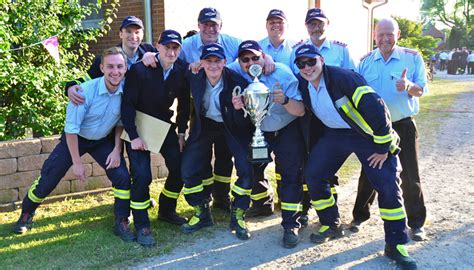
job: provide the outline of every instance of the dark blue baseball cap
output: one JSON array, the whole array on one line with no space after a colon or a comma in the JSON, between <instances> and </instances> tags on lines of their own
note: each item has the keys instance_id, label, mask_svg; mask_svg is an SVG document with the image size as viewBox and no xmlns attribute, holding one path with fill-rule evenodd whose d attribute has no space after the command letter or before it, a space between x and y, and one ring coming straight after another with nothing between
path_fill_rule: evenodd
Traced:
<instances>
[{"instance_id":1,"label":"dark blue baseball cap","mask_svg":"<svg viewBox=\"0 0 474 270\"><path fill-rule=\"evenodd\" d=\"M247 41L243 41L239 46L238 51L238 56L239 56L244 52L249 51L253 53L258 56L260 56L261 55L263 51L259 43L253 40L245 40Z\"/></svg>"},{"instance_id":2,"label":"dark blue baseball cap","mask_svg":"<svg viewBox=\"0 0 474 270\"><path fill-rule=\"evenodd\" d=\"M322 9L318 8L312 8L307 11L307 14L305 19L305 23L307 23L312 20L315 19L328 23L329 21Z\"/></svg>"},{"instance_id":3,"label":"dark blue baseball cap","mask_svg":"<svg viewBox=\"0 0 474 270\"><path fill-rule=\"evenodd\" d=\"M225 59L226 57L225 58L224 48L218 43L212 43L204 46L202 51L200 59L205 59L210 56L215 56L221 59Z\"/></svg>"},{"instance_id":4,"label":"dark blue baseball cap","mask_svg":"<svg viewBox=\"0 0 474 270\"><path fill-rule=\"evenodd\" d=\"M299 58L303 57L314 58L317 56L322 56L318 49L314 46L310 44L304 44L297 49L295 53L295 62L294 60L295 64Z\"/></svg>"},{"instance_id":5,"label":"dark blue baseball cap","mask_svg":"<svg viewBox=\"0 0 474 270\"><path fill-rule=\"evenodd\" d=\"M164 30L161 34L158 43L164 45L166 45L173 42L181 46L182 44L182 40L181 36L178 31L173 30L169 29L171 30Z\"/></svg>"},{"instance_id":6,"label":"dark blue baseball cap","mask_svg":"<svg viewBox=\"0 0 474 270\"><path fill-rule=\"evenodd\" d=\"M279 18L283 20L287 20L286 17L285 13L281 10L277 9L272 9L268 14L266 21L267 19L267 21L272 18Z\"/></svg>"},{"instance_id":7,"label":"dark blue baseball cap","mask_svg":"<svg viewBox=\"0 0 474 270\"><path fill-rule=\"evenodd\" d=\"M131 25L135 25L141 27L139 28L144 28L143 23L138 17L132 16L126 16L122 22L120 29L121 30Z\"/></svg>"},{"instance_id":8,"label":"dark blue baseball cap","mask_svg":"<svg viewBox=\"0 0 474 270\"><path fill-rule=\"evenodd\" d=\"M217 23L219 23L222 21L221 18L219 11L217 9L208 7L210 8L205 8L201 10L199 14L198 21L200 23L204 23L210 21Z\"/></svg>"}]
</instances>

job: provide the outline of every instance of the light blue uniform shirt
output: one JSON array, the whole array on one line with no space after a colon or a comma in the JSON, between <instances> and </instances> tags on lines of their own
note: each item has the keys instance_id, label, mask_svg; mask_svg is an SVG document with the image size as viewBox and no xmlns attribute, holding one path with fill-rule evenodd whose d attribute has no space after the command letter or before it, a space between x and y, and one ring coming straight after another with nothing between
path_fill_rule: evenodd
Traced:
<instances>
[{"instance_id":1,"label":"light blue uniform shirt","mask_svg":"<svg viewBox=\"0 0 474 270\"><path fill-rule=\"evenodd\" d=\"M319 48L313 44L320 52L324 58L324 62L326 65L330 65L344 68L348 69L355 70L355 64L353 58L352 58L346 45L337 41L331 41L326 38ZM298 74L299 70L294 62L295 58L296 49L302 45L295 47L292 51L290 60L291 64L291 68L294 74ZM309 39L303 44L312 44L311 39Z\"/></svg>"},{"instance_id":2,"label":"light blue uniform shirt","mask_svg":"<svg viewBox=\"0 0 474 270\"><path fill-rule=\"evenodd\" d=\"M407 68L407 79L423 88L423 93L427 93L428 89L426 85L427 83L425 68L423 60L420 54L413 50L402 47L395 46L391 56L386 62L379 50L375 48L369 55L362 59L358 67L357 72L363 76L367 82L384 100L391 114L391 119L393 122L416 115L419 111L419 98L410 96L406 91L399 92L396 88L396 80L400 78L404 69Z\"/></svg>"},{"instance_id":3,"label":"light blue uniform shirt","mask_svg":"<svg viewBox=\"0 0 474 270\"><path fill-rule=\"evenodd\" d=\"M81 92L85 99L84 103L76 106L71 102L68 103L66 114L65 133L76 134L84 138L91 140L98 140L107 136L115 126L119 124L121 113L121 102L123 90L123 81L117 90L114 94L110 94L106 87L104 77L100 77L95 79L87 81L81 84Z\"/></svg>"},{"instance_id":4,"label":"light blue uniform shirt","mask_svg":"<svg viewBox=\"0 0 474 270\"><path fill-rule=\"evenodd\" d=\"M327 127L337 129L349 129L351 128L347 123L340 115L336 109L331 98L330 97L326 87L324 78L322 76L317 89L310 83L308 83L308 90L310 95L313 114L314 113Z\"/></svg>"},{"instance_id":5,"label":"light blue uniform shirt","mask_svg":"<svg viewBox=\"0 0 474 270\"><path fill-rule=\"evenodd\" d=\"M298 89L298 81L291 71L286 65L279 63L275 63L275 71L269 75L262 74L259 79L261 83L265 84L270 90L270 92L273 92L273 86L278 82L280 83L283 91L289 98L297 100L302 100L301 94ZM285 109L283 105L274 103L270 111L270 115L265 116L264 120L262 121L261 128L262 131L271 132L278 131L297 118L297 116L292 115ZM253 78L242 70L237 60L228 66L229 68L237 72L245 78L249 82L253 82Z\"/></svg>"},{"instance_id":6,"label":"light blue uniform shirt","mask_svg":"<svg viewBox=\"0 0 474 270\"><path fill-rule=\"evenodd\" d=\"M173 69L174 64L171 64L169 68L165 70L163 66L162 64L161 66L161 59L160 62L161 67L162 65L163 73L163 77L165 82L166 80L170 74L172 69ZM158 54L158 58L160 59L160 57Z\"/></svg>"},{"instance_id":7,"label":"light blue uniform shirt","mask_svg":"<svg viewBox=\"0 0 474 270\"><path fill-rule=\"evenodd\" d=\"M182 41L182 50L179 57L183 60L189 63L193 63L201 60L200 59L201 53L204 46L200 35L199 33ZM225 34L219 34L218 41L216 42L223 46L226 59L228 64L232 62L237 58L238 54L238 48L242 40Z\"/></svg>"},{"instance_id":8,"label":"light blue uniform shirt","mask_svg":"<svg viewBox=\"0 0 474 270\"><path fill-rule=\"evenodd\" d=\"M291 56L292 48L296 42L294 41L290 41L286 38L283 43L277 48L274 47L271 43L269 37L266 37L258 42L262 48L262 49L264 53L272 56L274 62L277 62L282 63L290 67L290 60Z\"/></svg>"},{"instance_id":9,"label":"light blue uniform shirt","mask_svg":"<svg viewBox=\"0 0 474 270\"><path fill-rule=\"evenodd\" d=\"M223 122L222 115L220 109L220 104L219 95L222 90L224 86L222 77L215 86L211 85L207 79L206 82L206 89L203 98L203 108L205 111L204 113L205 117L209 118L217 122Z\"/></svg>"}]
</instances>

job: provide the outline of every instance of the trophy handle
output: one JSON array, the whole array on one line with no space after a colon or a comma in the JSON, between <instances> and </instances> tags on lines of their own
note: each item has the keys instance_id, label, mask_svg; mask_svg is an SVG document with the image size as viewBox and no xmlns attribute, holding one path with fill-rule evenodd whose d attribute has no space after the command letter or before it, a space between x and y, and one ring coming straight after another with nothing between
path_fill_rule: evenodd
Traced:
<instances>
[{"instance_id":1,"label":"trophy handle","mask_svg":"<svg viewBox=\"0 0 474 270\"><path fill-rule=\"evenodd\" d=\"M234 97L238 96L236 97L242 97L244 92L241 87L237 85L238 86L235 86L232 92L232 96ZM244 112L244 118L246 118L249 113L245 108L245 105L242 109Z\"/></svg>"}]
</instances>

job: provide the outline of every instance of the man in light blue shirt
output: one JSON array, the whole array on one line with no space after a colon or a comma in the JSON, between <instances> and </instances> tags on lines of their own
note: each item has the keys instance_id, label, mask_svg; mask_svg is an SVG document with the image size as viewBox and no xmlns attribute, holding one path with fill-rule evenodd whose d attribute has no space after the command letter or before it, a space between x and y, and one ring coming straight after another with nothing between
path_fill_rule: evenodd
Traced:
<instances>
[{"instance_id":1,"label":"man in light blue shirt","mask_svg":"<svg viewBox=\"0 0 474 270\"><path fill-rule=\"evenodd\" d=\"M205 8L200 11L198 19L198 23L199 33L184 40L182 46L182 51L180 55L180 58L191 64L199 62L202 50L205 44L218 43L223 46L227 62L230 63L234 61L237 57L238 46L241 42L240 39L229 35L220 33L222 26L222 20L219 11L214 8Z\"/></svg>"},{"instance_id":2,"label":"man in light blue shirt","mask_svg":"<svg viewBox=\"0 0 474 270\"><path fill-rule=\"evenodd\" d=\"M313 44L324 57L326 65L331 65L354 70L355 66L354 61L351 56L347 47L347 44L333 40L328 40L325 33L326 29L329 24L329 20L320 8L314 8L307 11L305 23L310 38L303 43L306 44ZM293 48L290 61L292 70L295 74L299 73L299 70L294 63L295 57L295 53L299 46Z\"/></svg>"},{"instance_id":3,"label":"man in light blue shirt","mask_svg":"<svg viewBox=\"0 0 474 270\"><path fill-rule=\"evenodd\" d=\"M297 42L289 40L285 37L285 33L287 29L288 25L285 13L281 10L277 9L272 9L269 13L266 20L266 27L268 35L267 37L259 41L260 46L262 47L263 51L266 55L271 55L274 62L282 63L290 67L290 59L292 50L292 46Z\"/></svg>"},{"instance_id":4,"label":"man in light blue shirt","mask_svg":"<svg viewBox=\"0 0 474 270\"><path fill-rule=\"evenodd\" d=\"M299 221L302 211L301 203L303 194L301 179L301 169L303 162L304 145L302 135L299 128L297 118L305 113L301 95L298 89L298 81L289 68L281 63L275 63L276 70L268 75L262 75L258 78L272 93L273 104L268 115L263 120L261 126L265 139L268 143L270 150L274 152L276 164L282 177L281 182L281 195L282 225L284 229L284 233L282 241L285 248L294 248L299 241L298 232L301 225ZM264 55L263 50L257 42L252 40L248 40L241 43L239 47L239 63L232 63L229 68L236 71L250 82L254 81L247 72L252 65L259 65L263 69L265 64L263 59ZM269 204L273 210L273 202L271 190L268 183L263 174L266 164L254 167L255 173L251 196L253 203L253 207L265 207ZM244 106L241 99L233 99L234 109L240 109Z\"/></svg>"},{"instance_id":5,"label":"man in light blue shirt","mask_svg":"<svg viewBox=\"0 0 474 270\"><path fill-rule=\"evenodd\" d=\"M100 67L105 76L82 83L81 87L85 102L77 106L70 102L67 109L65 132L57 145L43 165L40 177L33 184L23 200L21 216L12 231L21 234L32 228L33 218L36 210L46 197L52 192L71 166L74 174L80 181L86 181L86 170L81 160L82 155L89 153L104 170L111 181L115 200L114 210L115 216L114 233L125 241L132 241L136 238L129 228L130 202L130 177L122 153L122 143L120 136L123 128L117 125L120 120L120 110L122 91L122 81L127 70L126 57L121 48L113 47L103 52ZM109 136L115 127L114 137Z\"/></svg>"},{"instance_id":6,"label":"man in light blue shirt","mask_svg":"<svg viewBox=\"0 0 474 270\"><path fill-rule=\"evenodd\" d=\"M414 119L415 115L419 113L419 97L427 93L427 81L424 62L421 56L417 51L396 45L400 32L397 22L391 18L380 20L376 26L374 36L377 48L362 59L357 70L366 80L369 85L383 98L390 112L393 127L400 137L400 159L402 167L401 175L404 204L407 213L408 225L411 229L413 241L423 241L426 237L423 227L426 219L426 209L422 192L418 166L418 133ZM361 223L370 217L369 208L376 196L372 186L368 183L366 175L362 172L360 179L357 197L353 212L354 219L351 225L351 230L358 231Z\"/></svg>"}]
</instances>

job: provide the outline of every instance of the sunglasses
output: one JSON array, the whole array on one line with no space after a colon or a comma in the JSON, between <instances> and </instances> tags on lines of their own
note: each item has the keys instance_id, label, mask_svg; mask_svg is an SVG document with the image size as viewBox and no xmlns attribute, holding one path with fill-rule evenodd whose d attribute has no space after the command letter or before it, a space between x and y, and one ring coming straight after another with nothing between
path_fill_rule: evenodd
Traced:
<instances>
[{"instance_id":1,"label":"sunglasses","mask_svg":"<svg viewBox=\"0 0 474 270\"><path fill-rule=\"evenodd\" d=\"M307 64L310 68L311 67L315 66L317 62L317 58L312 58L305 61L301 60L296 61L296 66L300 69L304 69Z\"/></svg>"},{"instance_id":2,"label":"sunglasses","mask_svg":"<svg viewBox=\"0 0 474 270\"><path fill-rule=\"evenodd\" d=\"M251 60L255 62L260 60L260 56L253 56L251 57L240 57L240 61L244 63L248 63Z\"/></svg>"}]
</instances>

